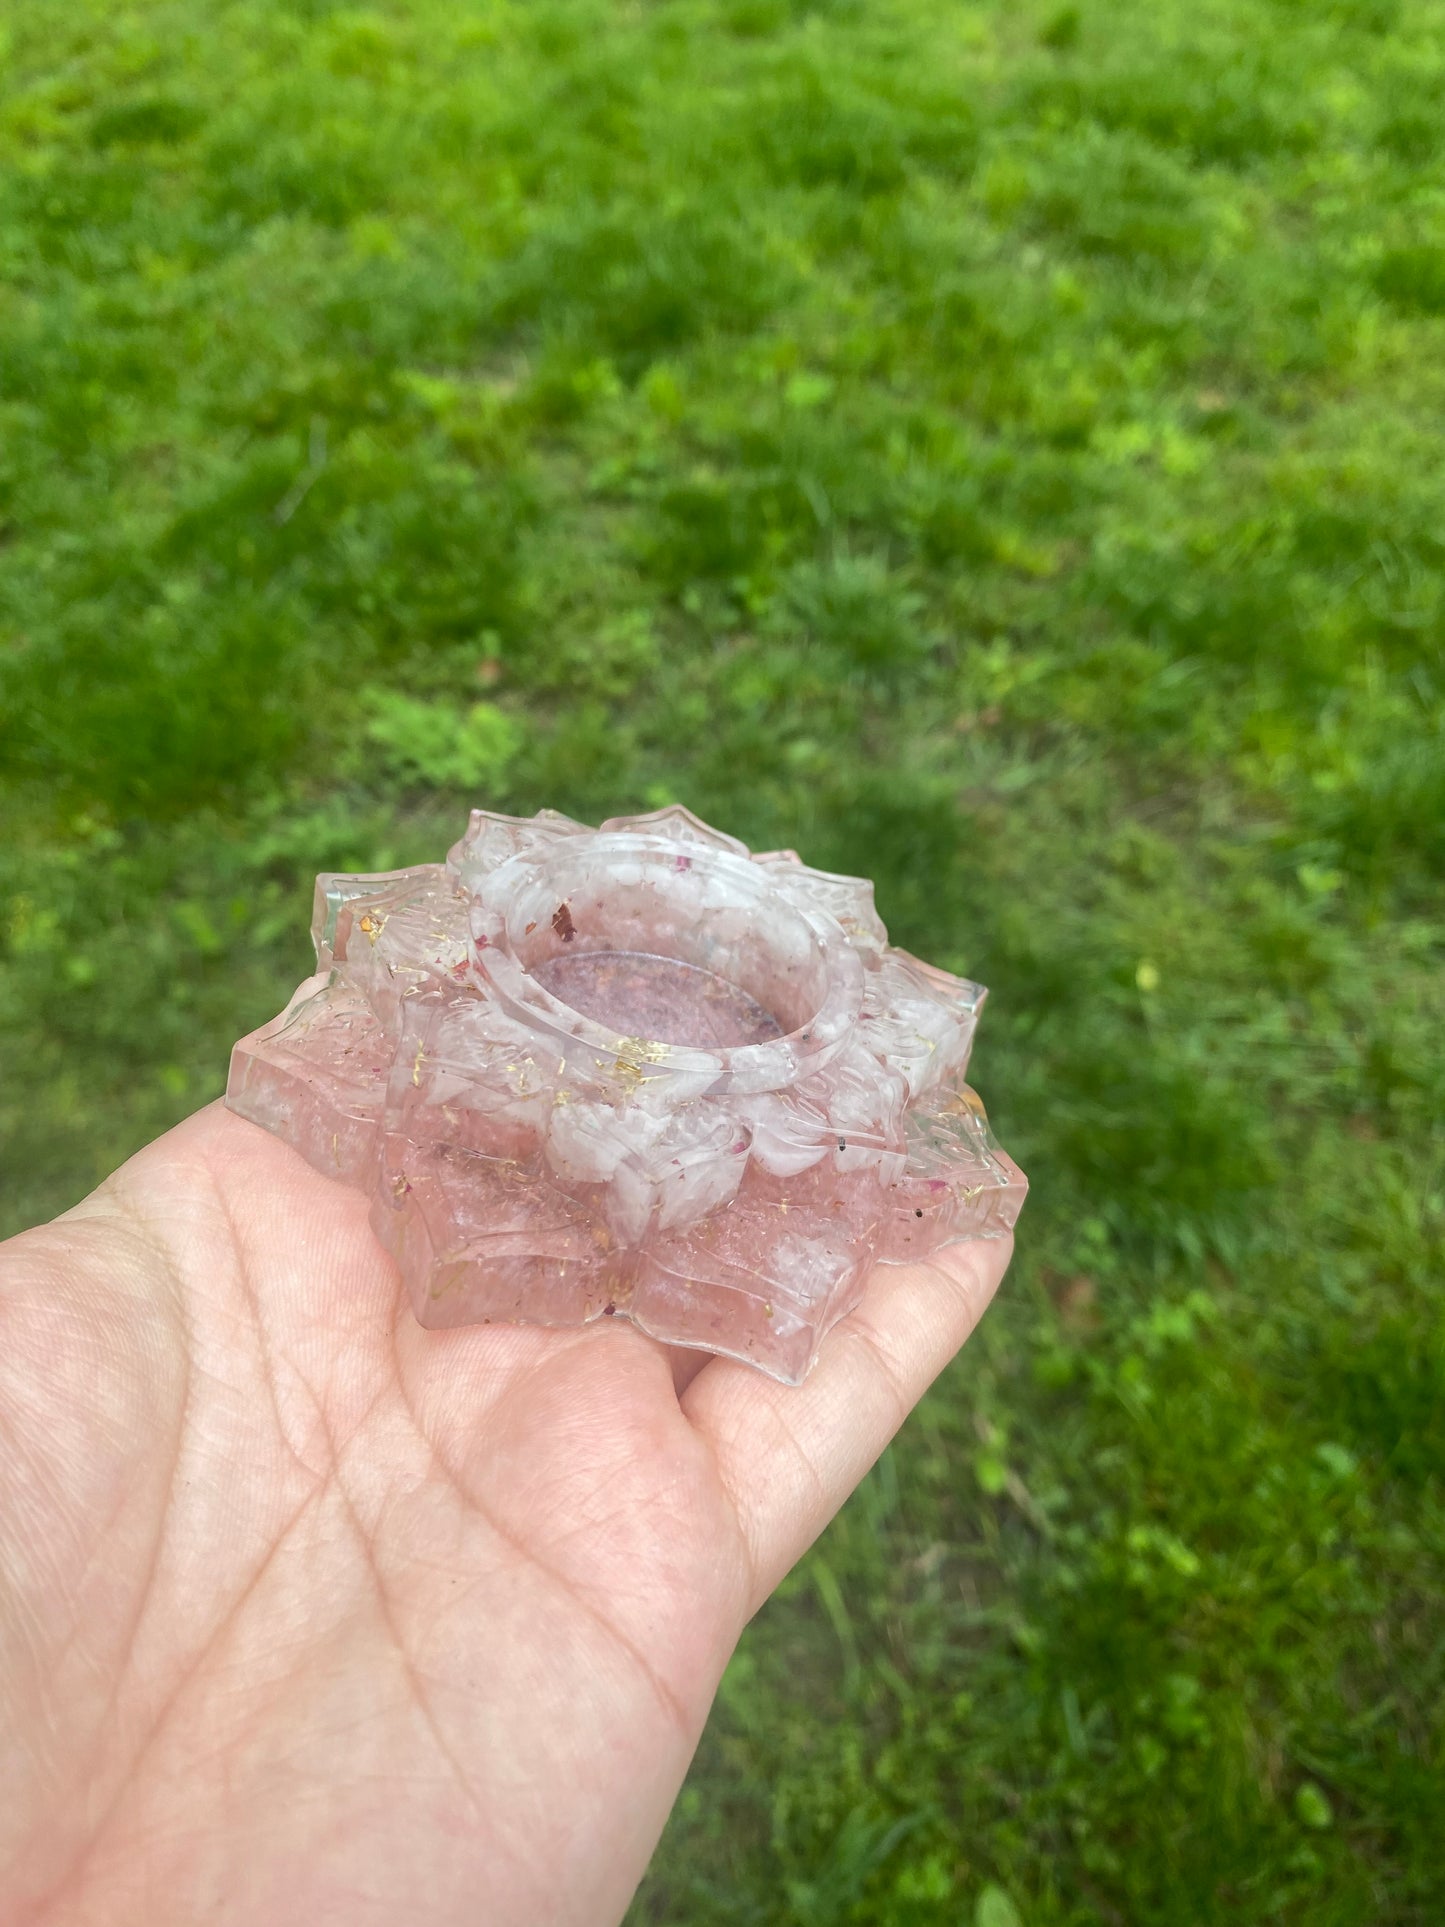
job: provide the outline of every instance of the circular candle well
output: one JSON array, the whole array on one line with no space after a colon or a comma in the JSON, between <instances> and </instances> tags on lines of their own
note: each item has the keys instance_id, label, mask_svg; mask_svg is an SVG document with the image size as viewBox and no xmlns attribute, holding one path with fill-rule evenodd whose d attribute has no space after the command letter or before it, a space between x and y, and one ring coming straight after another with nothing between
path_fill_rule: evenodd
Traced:
<instances>
[{"instance_id":1,"label":"circular candle well","mask_svg":"<svg viewBox=\"0 0 1445 1927\"><path fill-rule=\"evenodd\" d=\"M690 846L668 848L641 836L611 832L546 851L542 860L512 859L481 879L472 896L471 927L477 978L514 1020L546 1033L563 1052L596 1066L644 1040L648 1078L703 1079L711 1094L779 1091L823 1067L844 1045L858 1017L864 989L862 961L832 918L792 902L768 871L730 852ZM628 1056L619 1074L634 1079L637 1063Z\"/></svg>"},{"instance_id":2,"label":"circular candle well","mask_svg":"<svg viewBox=\"0 0 1445 1927\"><path fill-rule=\"evenodd\" d=\"M574 1010L620 1034L697 1048L729 1049L773 1041L785 1034L776 1016L740 985L699 965L647 952L601 948L557 953L535 966L531 974L547 991Z\"/></svg>"}]
</instances>

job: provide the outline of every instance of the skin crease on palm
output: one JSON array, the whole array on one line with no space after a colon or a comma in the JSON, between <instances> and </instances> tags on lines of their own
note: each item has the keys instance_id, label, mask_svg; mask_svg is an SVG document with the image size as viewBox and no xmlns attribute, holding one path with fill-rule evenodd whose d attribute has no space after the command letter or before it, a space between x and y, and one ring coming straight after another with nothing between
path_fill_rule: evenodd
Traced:
<instances>
[{"instance_id":1,"label":"skin crease on palm","mask_svg":"<svg viewBox=\"0 0 1445 1927\"><path fill-rule=\"evenodd\" d=\"M284 1143L214 1105L142 1151L71 1213L0 1248L0 1922L21 1923L264 1923L264 1927L457 1923L506 1927L604 1927L622 1917L680 1787L726 1661L745 1622L820 1531L975 1325L1008 1263L1008 1242L956 1245L925 1265L876 1271L862 1306L831 1335L806 1385L789 1390L738 1364L664 1349L623 1324L563 1332L492 1326L430 1334L415 1324L359 1194L319 1177Z\"/></svg>"}]
</instances>

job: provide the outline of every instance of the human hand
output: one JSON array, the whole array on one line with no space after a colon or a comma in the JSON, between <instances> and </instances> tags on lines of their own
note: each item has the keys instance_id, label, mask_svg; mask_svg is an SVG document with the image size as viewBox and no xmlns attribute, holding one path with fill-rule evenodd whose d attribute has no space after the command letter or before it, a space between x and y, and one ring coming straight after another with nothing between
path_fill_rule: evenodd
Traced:
<instances>
[{"instance_id":1,"label":"human hand","mask_svg":"<svg viewBox=\"0 0 1445 1927\"><path fill-rule=\"evenodd\" d=\"M744 1624L833 1514L979 1319L1008 1261L1008 1242L955 1245L925 1264L876 1271L863 1306L830 1334L810 1380L791 1390L731 1361L669 1351L622 1323L571 1331L492 1326L433 1333L417 1327L358 1193L319 1177L279 1139L213 1105L140 1153L71 1213L0 1248L0 1913L6 1924L258 1922L268 1927L485 1922L494 1927L599 1927L623 1915L681 1784L725 1663Z\"/></svg>"}]
</instances>

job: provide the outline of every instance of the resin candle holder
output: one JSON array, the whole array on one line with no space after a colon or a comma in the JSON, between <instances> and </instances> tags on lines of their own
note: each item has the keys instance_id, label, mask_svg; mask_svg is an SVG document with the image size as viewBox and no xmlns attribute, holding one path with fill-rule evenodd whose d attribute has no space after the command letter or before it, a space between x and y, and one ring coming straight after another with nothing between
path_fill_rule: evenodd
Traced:
<instances>
[{"instance_id":1,"label":"resin candle holder","mask_svg":"<svg viewBox=\"0 0 1445 1927\"><path fill-rule=\"evenodd\" d=\"M827 1330L857 1303L872 1263L915 1260L954 1240L1002 1235L1017 1220L1027 1181L992 1139L980 1102L963 1080L984 990L889 946L867 881L812 871L788 852L757 855L677 807L588 828L547 810L527 820L478 811L444 863L383 874L319 876L313 930L319 967L280 1016L235 1045L226 1100L230 1108L287 1140L316 1168L369 1194L374 1230L400 1266L419 1322L432 1328L498 1320L567 1327L624 1315L657 1339L746 1359L787 1383L803 1379Z\"/></svg>"}]
</instances>

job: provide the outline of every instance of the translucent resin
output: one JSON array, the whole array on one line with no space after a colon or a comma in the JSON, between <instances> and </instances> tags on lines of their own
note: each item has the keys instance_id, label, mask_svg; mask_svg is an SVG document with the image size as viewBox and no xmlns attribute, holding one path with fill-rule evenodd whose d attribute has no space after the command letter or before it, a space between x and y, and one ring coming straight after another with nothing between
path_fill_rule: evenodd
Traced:
<instances>
[{"instance_id":1,"label":"translucent resin","mask_svg":"<svg viewBox=\"0 0 1445 1927\"><path fill-rule=\"evenodd\" d=\"M994 1141L979 1101L963 1080L984 990L889 946L867 881L810 870L789 853L755 855L678 807L589 828L547 811L525 820L478 811L444 863L384 874L318 877L313 931L319 967L282 1014L234 1047L227 1105L288 1141L319 1170L368 1193L374 1230L400 1266L418 1319L431 1328L496 1320L567 1326L624 1315L657 1339L745 1359L788 1383L803 1379L827 1330L858 1302L871 1264L914 1260L953 1240L1001 1235L1017 1220L1027 1181Z\"/></svg>"}]
</instances>

